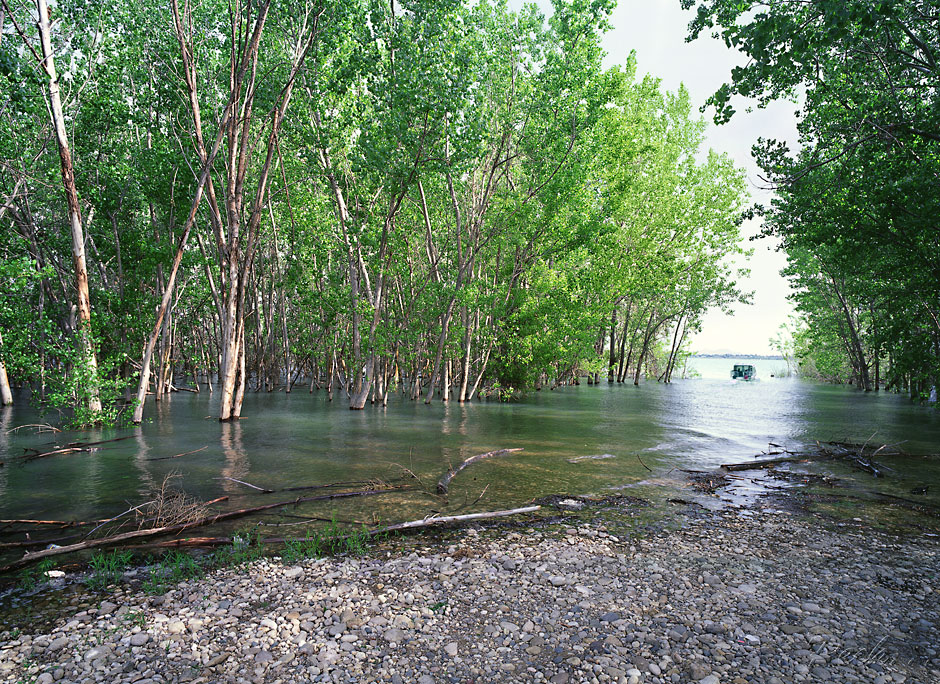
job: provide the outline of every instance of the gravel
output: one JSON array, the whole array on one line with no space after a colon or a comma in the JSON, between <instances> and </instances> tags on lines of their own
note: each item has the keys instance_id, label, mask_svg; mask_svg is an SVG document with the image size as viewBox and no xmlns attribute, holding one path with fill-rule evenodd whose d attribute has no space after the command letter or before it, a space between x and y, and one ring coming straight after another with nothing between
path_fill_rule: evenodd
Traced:
<instances>
[{"instance_id":1,"label":"gravel","mask_svg":"<svg viewBox=\"0 0 940 684\"><path fill-rule=\"evenodd\" d=\"M516 531L467 529L448 547L304 561L292 567L264 558L242 570L226 569L177 585L161 597L150 596L126 584L118 586L96 607L72 610L42 632L0 634L0 681L162 684L168 682L577 682L741 684L797 682L940 683L940 602L935 584L940 573L940 546L935 540L836 527L779 513L723 510L685 519L681 527L636 539L618 538L599 522Z\"/></svg>"}]
</instances>

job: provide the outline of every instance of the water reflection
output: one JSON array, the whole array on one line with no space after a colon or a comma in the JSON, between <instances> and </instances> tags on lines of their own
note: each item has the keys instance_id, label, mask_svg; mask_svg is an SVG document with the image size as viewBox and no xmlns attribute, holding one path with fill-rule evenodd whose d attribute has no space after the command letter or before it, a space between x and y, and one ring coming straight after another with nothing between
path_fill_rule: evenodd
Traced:
<instances>
[{"instance_id":1,"label":"water reflection","mask_svg":"<svg viewBox=\"0 0 940 684\"><path fill-rule=\"evenodd\" d=\"M856 393L853 389L765 377L760 383L731 383L722 368L719 375L667 384L582 386L533 393L522 402L437 402L429 406L393 394L387 408L368 405L364 411L349 411L341 401L328 402L326 393L247 394L242 422L219 424L212 418L218 397L184 394L147 407L148 422L135 429L101 432L101 438L133 436L126 440L102 445L100 451L52 458L0 468L0 517L106 517L159 487L166 475L177 471L188 494L207 500L228 494L233 507L252 492L220 475L271 488L355 480L392 479L406 467L432 486L449 466L477 453L520 446L524 452L480 462L457 477L451 487L451 505L471 504L486 490L476 509L510 506L548 493L599 493L665 474L674 468L706 469L728 462L751 459L771 442L790 444L827 440L901 442L912 453L940 453L940 411L911 404L900 396ZM342 510L368 519L377 508L384 520L424 515L432 503L424 496L387 496L342 503ZM51 439L24 431L10 433L0 431L0 461ZM20 406L0 414L1 425L42 422L40 418ZM940 481L940 467L934 460L916 463L918 478ZM84 435L58 436L60 442L91 437ZM608 454L611 458L582 458Z\"/></svg>"},{"instance_id":2,"label":"water reflection","mask_svg":"<svg viewBox=\"0 0 940 684\"><path fill-rule=\"evenodd\" d=\"M13 406L0 407L0 452L3 456L3 461L6 461L6 455L10 452L9 445L10 440L9 431L13 429L12 419L13 417ZM7 487L7 468L0 466L0 497L3 497Z\"/></svg>"},{"instance_id":3,"label":"water reflection","mask_svg":"<svg viewBox=\"0 0 940 684\"><path fill-rule=\"evenodd\" d=\"M151 450L144 434L143 429L137 425L134 429L134 441L137 447L136 452L133 457L133 463L139 478L139 484L137 489L139 496L144 497L158 489L157 484L151 474L149 464Z\"/></svg>"},{"instance_id":4,"label":"water reflection","mask_svg":"<svg viewBox=\"0 0 940 684\"><path fill-rule=\"evenodd\" d=\"M230 478L221 480L222 487L227 494L243 494L242 486L231 480L246 480L250 470L249 459L242 442L242 427L239 421L221 423L221 433L220 442L225 461L225 464L221 472L223 478Z\"/></svg>"}]
</instances>

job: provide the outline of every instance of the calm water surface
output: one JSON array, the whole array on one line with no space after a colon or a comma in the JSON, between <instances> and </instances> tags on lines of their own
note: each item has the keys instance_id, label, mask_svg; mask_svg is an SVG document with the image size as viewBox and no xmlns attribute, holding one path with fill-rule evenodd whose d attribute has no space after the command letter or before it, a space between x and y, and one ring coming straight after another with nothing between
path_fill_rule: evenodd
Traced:
<instances>
[{"instance_id":1,"label":"calm water surface","mask_svg":"<svg viewBox=\"0 0 940 684\"><path fill-rule=\"evenodd\" d=\"M233 478L271 489L354 480L393 479L410 470L432 491L440 474L469 456L498 448L522 447L521 453L481 462L455 477L447 503L419 491L309 505L295 513L347 519L395 521L426 515L430 510L463 512L515 506L542 495L557 493L602 493L629 488L649 478L660 478L675 468L709 469L724 463L751 459L772 442L788 445L834 440L901 445L914 455L940 453L940 413L935 408L912 405L905 397L769 376L782 368L782 362L754 360L762 380L750 383L729 381L731 365L742 360L698 359L693 361L701 377L661 384L580 386L533 393L518 403L477 402L424 405L395 397L387 407L350 412L343 401L327 402L325 393L249 394L245 399L242 422L219 425L213 396L179 393L157 407L148 401L144 426L79 434L37 435L24 430L8 433L12 427L40 420L32 411L19 406L0 414L0 461L0 518L106 518L144 501L169 473L178 473L185 492L204 499L229 495L225 507L236 508L292 498L297 494L262 495L224 477ZM882 459L896 471L886 487L901 494L917 484L931 483L928 500L940 502L940 461L917 456ZM97 451L16 464L25 447L44 449L73 440L109 439L129 436ZM852 474L833 465L840 477Z\"/></svg>"}]
</instances>

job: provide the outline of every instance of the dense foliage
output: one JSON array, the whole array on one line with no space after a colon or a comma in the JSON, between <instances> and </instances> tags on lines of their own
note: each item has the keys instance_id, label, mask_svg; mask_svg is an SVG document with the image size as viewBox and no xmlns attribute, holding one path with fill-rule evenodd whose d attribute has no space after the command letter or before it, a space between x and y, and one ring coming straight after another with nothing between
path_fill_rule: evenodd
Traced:
<instances>
[{"instance_id":1,"label":"dense foliage","mask_svg":"<svg viewBox=\"0 0 940 684\"><path fill-rule=\"evenodd\" d=\"M51 32L86 251L93 350L79 346L69 221L50 117L50 80L38 65L37 3L4 0L0 49L0 360L15 383L30 384L41 401L74 406L78 423L98 420L90 395L107 400L141 373L157 400L176 386L221 391L220 419L238 418L245 390L289 389L299 381L345 396L354 409L399 390L416 399L499 396L588 377L639 381L645 371L668 382L687 336L708 308L743 298L727 258L736 252L744 195L742 176L725 157L701 151L704 124L693 115L687 92L664 93L655 79L636 80L632 62L621 69L602 71L600 41L612 3L608 0L560 0L548 21L533 6L511 13L503 2L314 0L301 4L254 0L189 4L68 2L54 6Z\"/></svg>"},{"instance_id":2,"label":"dense foliage","mask_svg":"<svg viewBox=\"0 0 940 684\"><path fill-rule=\"evenodd\" d=\"M748 57L747 65L734 69L731 80L711 98L720 121L733 115L733 96L740 95L765 103L777 97L793 97L804 102L799 120L802 148L796 153L771 140L754 148L759 162L777 189L777 199L766 211L766 232L779 237L790 261L786 272L796 289L795 301L806 323L797 336L797 352L824 377L851 381L867 391L883 385L908 389L913 397L924 397L940 380L940 228L940 36L940 3L936 0L785 0L771 4L733 0L682 0L686 7L698 6L690 36L711 29Z\"/></svg>"}]
</instances>

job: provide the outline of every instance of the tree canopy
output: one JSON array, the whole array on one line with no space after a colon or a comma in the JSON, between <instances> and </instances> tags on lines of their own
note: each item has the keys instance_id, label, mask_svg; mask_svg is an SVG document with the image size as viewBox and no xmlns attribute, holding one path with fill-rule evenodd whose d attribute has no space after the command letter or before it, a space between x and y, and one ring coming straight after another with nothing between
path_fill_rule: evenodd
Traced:
<instances>
[{"instance_id":1,"label":"tree canopy","mask_svg":"<svg viewBox=\"0 0 940 684\"><path fill-rule=\"evenodd\" d=\"M50 82L40 69L37 3L4 0L0 23L0 226L0 360L14 383L30 386L39 403L72 408L78 424L110 418L140 382L133 419L139 422L148 390L158 400L177 387L221 392L220 419L237 419L245 391L320 387L358 409L398 391L426 401L501 396L590 377L638 381L646 374L668 381L704 311L744 297L728 258L740 251L738 228L745 201L742 175L725 156L702 150L704 128L684 90L668 94L654 78L637 79L632 58L623 68L603 70L600 43L612 1L558 0L548 20L532 5L513 13L504 2L316 0L290 5L263 0L55 5L51 33L85 244L91 316L80 325L67 226L69 217L49 113ZM93 390L104 400L100 410L87 400Z\"/></svg>"},{"instance_id":2,"label":"tree canopy","mask_svg":"<svg viewBox=\"0 0 940 684\"><path fill-rule=\"evenodd\" d=\"M749 58L710 99L719 122L732 118L737 96L754 99L761 105L783 96L802 103L799 119L800 149L793 151L775 140L763 140L755 148L756 157L778 196L766 210L766 233L778 236L790 260L786 271L796 290L794 298L809 327L798 337L803 357L828 369L824 375L853 381L866 390L880 387L882 379L893 388L907 387L913 396L925 396L940 378L940 302L936 285L940 271L940 230L936 222L940 184L940 4L934 0L818 0L763 3L728 0L683 0L684 7L698 10L690 26L690 40L709 30Z\"/></svg>"}]
</instances>

